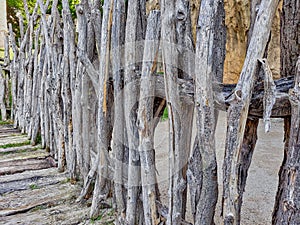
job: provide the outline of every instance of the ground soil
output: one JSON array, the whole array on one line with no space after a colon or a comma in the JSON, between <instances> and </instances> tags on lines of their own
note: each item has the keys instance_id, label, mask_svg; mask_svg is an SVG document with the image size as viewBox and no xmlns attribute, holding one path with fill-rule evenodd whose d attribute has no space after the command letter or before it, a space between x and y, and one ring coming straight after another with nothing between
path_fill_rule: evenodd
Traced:
<instances>
[{"instance_id":1,"label":"ground soil","mask_svg":"<svg viewBox=\"0 0 300 225\"><path fill-rule=\"evenodd\" d=\"M0 225L15 224L29 225L38 224L112 224L114 211L110 208L104 210L98 220L92 221L89 218L89 212L90 200L82 204L75 203L76 196L79 195L81 188L80 183L74 185L70 184L66 173L58 173L56 168L54 168L48 153L38 147L26 146L7 148L0 148ZM283 156L283 121L277 119L272 121L272 126L271 130L268 134L264 134L262 121L260 122L258 138L258 142L255 150L244 197L244 203L242 209L242 218L241 225L266 225L271 224L271 218L278 181L278 173ZM155 143L158 178L159 186L161 190L161 198L164 204L168 205L168 124L165 120L164 122L159 123L155 135ZM226 113L220 113L217 129L216 140L218 167L219 183L222 184L222 161L224 153L226 129ZM0 146L9 143L23 143L27 139L26 135L21 134L10 126L6 127L0 125ZM219 199L215 219L216 225L222 224L220 216L220 197ZM191 216L189 212L186 219L191 221ZM223 193L221 184L219 187L219 193Z\"/></svg>"},{"instance_id":2,"label":"ground soil","mask_svg":"<svg viewBox=\"0 0 300 225\"><path fill-rule=\"evenodd\" d=\"M283 121L280 119L272 119L271 131L268 133L264 133L264 125L261 119L258 132L258 140L253 157L253 160L249 171L249 175L244 196L244 201L242 209L242 216L241 225L266 225L271 224L271 218L278 182L278 173L283 157ZM167 122L161 122L158 127L155 134L155 142L157 153L156 159L157 163L157 168L159 172L159 178L160 186L162 190L161 197L165 204L167 204L168 192L167 193L168 184L167 180L168 174L168 126ZM222 184L222 166L225 146L226 126L226 112L221 112L219 116L216 135L216 142L218 166L218 176L219 184ZM221 198L219 198L215 220L216 224L222 224L220 216L220 206ZM223 186L219 185L219 196L221 195ZM187 220L191 220L191 215L187 214ZM193 128L194 132L195 134L195 128Z\"/></svg>"}]
</instances>

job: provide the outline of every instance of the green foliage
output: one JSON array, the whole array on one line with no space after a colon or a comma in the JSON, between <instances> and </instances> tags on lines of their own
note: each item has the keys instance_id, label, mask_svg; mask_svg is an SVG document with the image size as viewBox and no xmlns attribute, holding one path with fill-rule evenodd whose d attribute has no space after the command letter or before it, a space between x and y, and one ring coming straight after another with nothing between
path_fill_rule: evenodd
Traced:
<instances>
[{"instance_id":1,"label":"green foliage","mask_svg":"<svg viewBox=\"0 0 300 225\"><path fill-rule=\"evenodd\" d=\"M25 8L23 2L23 0L7 0L7 17L8 23L12 23L13 30L17 38L21 37L20 36L19 24L19 20L17 16L19 14L21 14L24 20L24 26L25 28L28 22L27 20L26 22L26 17ZM73 19L77 18L76 17L76 10L75 6L80 3L80 0L69 0L70 9L72 16ZM27 0L27 3L30 14L31 13L33 12L36 2L36 0ZM62 0L58 0L58 4L57 7L60 13L62 13ZM50 3L46 12L48 14L50 14L51 10L52 2L51 0Z\"/></svg>"},{"instance_id":2,"label":"green foliage","mask_svg":"<svg viewBox=\"0 0 300 225\"><path fill-rule=\"evenodd\" d=\"M161 120L164 121L166 121L168 118L168 112L167 107L165 107Z\"/></svg>"},{"instance_id":3,"label":"green foliage","mask_svg":"<svg viewBox=\"0 0 300 225\"><path fill-rule=\"evenodd\" d=\"M69 0L70 11L73 19L77 18L76 17L76 5L80 3L80 0ZM62 5L62 0L60 0L58 1L58 5L57 7L60 13L62 13L63 6Z\"/></svg>"}]
</instances>

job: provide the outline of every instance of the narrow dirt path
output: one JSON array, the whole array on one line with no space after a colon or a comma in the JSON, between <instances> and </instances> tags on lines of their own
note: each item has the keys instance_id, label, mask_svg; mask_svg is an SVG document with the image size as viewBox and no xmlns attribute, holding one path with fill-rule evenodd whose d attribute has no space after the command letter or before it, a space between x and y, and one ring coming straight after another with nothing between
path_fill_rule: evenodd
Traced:
<instances>
[{"instance_id":1,"label":"narrow dirt path","mask_svg":"<svg viewBox=\"0 0 300 225\"><path fill-rule=\"evenodd\" d=\"M80 182L74 186L69 182L66 173L58 173L55 162L46 151L38 146L30 146L26 135L22 135L18 130L13 129L11 125L0 125L0 224L11 225L21 224L24 225L41 225L47 224L56 225L64 224L68 225L73 224L111 224L113 214L112 209L103 209L103 215L96 220L92 221L88 219L90 201L83 204L74 203L81 189ZM105 221L102 219L105 215Z\"/></svg>"}]
</instances>

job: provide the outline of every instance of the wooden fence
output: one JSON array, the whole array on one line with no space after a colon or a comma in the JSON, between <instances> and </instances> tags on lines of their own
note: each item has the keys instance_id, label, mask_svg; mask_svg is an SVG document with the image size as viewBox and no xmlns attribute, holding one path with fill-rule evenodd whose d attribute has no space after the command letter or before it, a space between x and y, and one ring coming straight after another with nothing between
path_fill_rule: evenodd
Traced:
<instances>
[{"instance_id":1,"label":"wooden fence","mask_svg":"<svg viewBox=\"0 0 300 225\"><path fill-rule=\"evenodd\" d=\"M160 0L160 10L155 10L146 15L146 0L106 0L82 1L76 6L77 24L72 19L68 0L62 0L62 11L57 10L58 0L52 0L51 14L46 14L50 1L37 0L34 9L30 12L25 1L26 18L20 17L20 43L16 41L11 25L6 40L6 51L3 68L10 71L0 75L0 100L2 119L8 118L5 107L11 107L10 115L15 127L28 134L32 144L36 144L39 134L44 148L48 149L57 161L59 171L68 171L72 181L83 179L83 189L77 201L81 201L92 192L91 218L98 217L102 202L113 196L117 224L173 224L190 224L184 220L187 208L187 191L189 187L193 224L209 225L214 224L214 216L218 195L222 194L222 214L225 224L240 224L240 214L247 175L257 137L258 118L264 118L266 132L270 129L270 117L291 118L293 126L287 128L287 139L285 159L280 175L280 182L273 217L273 224L296 224L300 221L299 160L299 85L300 66L296 67L299 45L289 57L293 64L289 66L295 73L274 82L265 57L272 22L279 0L261 0L255 19L246 57L239 81L236 85L222 85L226 38L224 1L202 0L197 27L197 38L195 44L192 35L189 0ZM154 131L166 106L168 111L169 135L169 201L167 206L161 205L156 175L154 140ZM228 110L227 136L223 170L223 194L218 192L217 165L215 144L215 129L219 110ZM284 4L284 13L300 5L298 0L287 0ZM196 116L197 132L196 139L192 141L192 128L194 112ZM295 14L287 14L296 21L300 22L299 11ZM13 59L9 60L9 48L13 53ZM285 29L298 29L287 24ZM27 20L27 26L23 25L23 19Z\"/></svg>"}]
</instances>

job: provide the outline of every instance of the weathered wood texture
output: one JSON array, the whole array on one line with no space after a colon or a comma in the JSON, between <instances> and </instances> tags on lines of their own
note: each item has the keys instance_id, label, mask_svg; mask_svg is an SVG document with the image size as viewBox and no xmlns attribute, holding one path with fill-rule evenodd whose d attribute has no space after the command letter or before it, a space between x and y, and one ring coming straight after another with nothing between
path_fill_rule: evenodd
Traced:
<instances>
[{"instance_id":1,"label":"weathered wood texture","mask_svg":"<svg viewBox=\"0 0 300 225\"><path fill-rule=\"evenodd\" d=\"M284 77L288 76L291 71L296 76L297 69L296 64L299 53L300 44L299 42L300 14L299 10L294 9L300 6L300 0L292 1L286 0L283 4L283 12L281 16L281 75ZM283 224L289 224L289 219L285 218L282 212L282 205L281 201L283 200L285 194L284 194L287 189L286 184L286 180L289 176L287 168L288 168L288 157L292 154L291 150L293 147L289 144L296 140L291 140L291 131L297 132L296 128L294 128L294 124L291 126L291 118L287 117L285 120L285 124L284 128L285 132L285 137L284 158L279 173L279 180L277 193L274 207L272 220L272 224L278 224L283 222ZM296 119L297 111L296 110L297 104L294 102L290 102L293 103L292 108L294 112L293 118ZM293 224L294 220L290 220L290 224ZM297 84L295 81L295 89Z\"/></svg>"},{"instance_id":2,"label":"weathered wood texture","mask_svg":"<svg viewBox=\"0 0 300 225\"><path fill-rule=\"evenodd\" d=\"M101 45L98 47L100 52L99 67L99 86L96 92L98 92L98 105L97 116L98 114L97 123L98 127L97 134L97 157L99 157L99 164L98 164L96 180L93 198L91 210L91 217L97 217L99 214L99 206L102 200L107 198L110 191L108 176L108 172L109 160L108 152L110 145L111 139L109 127L109 120L111 111L108 107L110 106L112 100L109 94L110 90L108 81L109 81L109 72L110 65L109 56L111 40L111 31L112 19L113 1L111 0L105 0L103 7L103 14L101 34Z\"/></svg>"},{"instance_id":3,"label":"weathered wood texture","mask_svg":"<svg viewBox=\"0 0 300 225\"><path fill-rule=\"evenodd\" d=\"M6 84L5 80L6 81L4 73L4 70L3 72L1 65L0 67L0 107L1 115L1 119L5 121L7 119L6 110L5 91L6 93Z\"/></svg>"},{"instance_id":4,"label":"weathered wood texture","mask_svg":"<svg viewBox=\"0 0 300 225\"><path fill-rule=\"evenodd\" d=\"M281 69L280 73L282 77L286 77L290 75L296 75L296 64L297 60L300 50L300 38L299 40L300 32L300 27L299 22L300 18L300 14L299 10L300 4L299 0L284 0L283 5L280 24L281 27L280 32L281 40L280 44L281 54Z\"/></svg>"},{"instance_id":5,"label":"weathered wood texture","mask_svg":"<svg viewBox=\"0 0 300 225\"><path fill-rule=\"evenodd\" d=\"M143 215L140 207L138 207L140 183L141 179L140 174L140 157L138 151L139 141L139 137L137 123L137 114L139 97L140 83L140 75L143 50L143 41L145 37L146 26L145 21L146 17L145 0L129 0L128 5L125 36L125 43L124 64L125 68L124 81L124 110L129 152L128 177L128 187L126 213L126 222L130 224L134 224L138 223L140 214Z\"/></svg>"},{"instance_id":6,"label":"weathered wood texture","mask_svg":"<svg viewBox=\"0 0 300 225\"><path fill-rule=\"evenodd\" d=\"M153 115L153 111L155 94L155 75L159 49L160 31L161 27L160 20L160 11L151 11L148 17L146 34L145 39L144 52L142 68L140 91L139 107L138 110L137 120L139 132L139 151L141 162L141 180L143 199L144 220L146 225L156 224L159 222L156 204L157 197L156 192L156 185L157 181L156 176L155 153L154 146L154 131L155 127Z\"/></svg>"},{"instance_id":7,"label":"weathered wood texture","mask_svg":"<svg viewBox=\"0 0 300 225\"><path fill-rule=\"evenodd\" d=\"M189 0L162 0L160 5L162 14L161 19L158 11L152 11L146 19L146 0L98 0L92 1L82 0L77 7L77 25L73 21L68 0L64 0L62 13L57 8L59 1L37 1L31 13L24 0L27 24L20 18L21 39L17 44L10 25L10 46L14 54L9 69L9 76L0 77L0 105L3 119L3 105L8 106L6 90L10 78L12 99L11 117L14 121L14 125L28 134L18 138L8 137L11 129L4 133L0 131L0 138L6 137L12 142L30 139L33 145L37 144L41 135L41 146L49 151L49 155L55 159L49 163L48 157L39 150L33 153L33 147L25 147L30 153L22 155L19 148L10 148L0 153L11 154L18 153L26 158L22 163L7 156L0 173L8 173L8 163L15 163L14 173L29 169L58 165L59 172L67 171L72 183L82 179L83 187L77 199L82 205L88 198L91 205L90 217L97 218L105 202L112 193L117 224L188 224L185 220L187 197L187 187L190 186L193 219L195 224L213 224L217 194L217 180L214 138L217 110L230 110L225 163L223 204L225 224L239 224L239 217L248 169L257 137L256 130L259 118L264 118L268 129L270 117L288 117L291 113L288 89L294 86L292 77L279 79L273 83L267 65L265 82L254 83L259 59L263 58L268 37L271 20L278 1L252 1L261 5L255 24L250 26L253 37L249 43L248 53L239 83L235 85L222 85L225 50L224 1L202 0L197 29L196 53L193 43ZM159 191L156 182L154 139L154 130L166 104L168 108L169 120L169 196L168 208L159 204ZM282 19L294 30L296 26L290 15L298 18L296 10L300 1L287 1ZM191 153L192 125L195 105L197 112L197 136ZM294 59L297 51L296 41L282 46L290 53L285 60ZM25 204L23 208L5 212L11 214L29 210L41 203ZM160 48L162 52L164 76L157 72L161 57ZM283 68L290 77L295 73L290 64ZM282 30L287 39L294 38L293 32ZM283 181L288 174L284 166L281 177ZM46 11L51 2L51 13L47 16ZM5 66L9 63L7 47ZM40 184L54 184L45 179ZM40 204L49 204L48 197ZM279 194L276 199L281 203L282 199ZM41 158L32 159L34 153ZM288 153L283 164L288 162ZM159 44L160 30L162 39Z\"/></svg>"},{"instance_id":8,"label":"weathered wood texture","mask_svg":"<svg viewBox=\"0 0 300 225\"><path fill-rule=\"evenodd\" d=\"M224 61L224 54L222 54L225 48L224 40L227 38L223 35L220 35L216 28L222 28L222 14L224 20L224 5L223 1L202 1L200 11L198 22L195 64L195 103L197 114L197 136L192 155L189 161L189 169L188 171L191 196L192 210L195 224L214 224L214 219L215 209L218 197L217 169L217 165L215 147L215 141L216 113L213 91L213 84L214 80L222 80L222 75L223 67L219 68L219 65L223 65ZM219 49L219 60L216 60L216 49ZM218 42L214 41L218 38Z\"/></svg>"},{"instance_id":9,"label":"weathered wood texture","mask_svg":"<svg viewBox=\"0 0 300 225\"><path fill-rule=\"evenodd\" d=\"M117 216L116 220L122 224L123 221L125 221L126 203L127 189L126 191L125 184L127 183L125 180L126 169L124 165L127 165L125 153L127 147L125 143L125 129L126 127L124 113L124 94L123 90L124 86L124 70L122 67L124 64L124 53L122 50L124 46L125 38L125 22L126 17L125 6L125 1L119 0L114 0L113 10L112 33L111 50L112 62L112 74L114 82L114 120L113 139L114 165L114 182L115 204L115 208Z\"/></svg>"},{"instance_id":10,"label":"weathered wood texture","mask_svg":"<svg viewBox=\"0 0 300 225\"><path fill-rule=\"evenodd\" d=\"M185 1L173 1L165 0L161 1L162 21L162 52L164 65L164 71L165 89L169 120L169 174L170 178L169 191L169 211L167 224L179 224L181 220L185 218L186 206L186 199L187 181L186 175L187 165L190 149L193 108L187 102L180 98L179 93L179 87L177 84L178 78L190 79L193 77L194 63L192 55L194 55L194 50L191 32L191 28L189 2Z\"/></svg>"},{"instance_id":11,"label":"weathered wood texture","mask_svg":"<svg viewBox=\"0 0 300 225\"><path fill-rule=\"evenodd\" d=\"M236 204L237 204L238 188L238 162L240 157L241 157L242 143L245 131L245 127L248 115L249 105L251 99L255 76L256 68L258 63L258 59L262 58L267 44L273 17L278 4L277 0L273 1L262 1L256 20L244 65L240 78L234 93L234 98L228 110L228 124L226 142L226 147L223 168L224 181L223 182L224 187L223 192L223 201L222 199L224 223L225 225L238 224L238 214Z\"/></svg>"},{"instance_id":12,"label":"weathered wood texture","mask_svg":"<svg viewBox=\"0 0 300 225\"><path fill-rule=\"evenodd\" d=\"M300 201L300 190L299 192L300 183L299 168L298 166L300 158L299 152L299 126L300 122L299 118L300 114L299 101L299 92L300 70L300 56L297 63L296 68L295 87L290 90L290 98L292 109L291 123L292 125L290 128L288 148L286 154L284 161L284 167L281 169L279 189L280 192L277 193L276 200L275 208L273 214L273 219L272 224L298 224L300 221L300 213L299 209Z\"/></svg>"}]
</instances>

